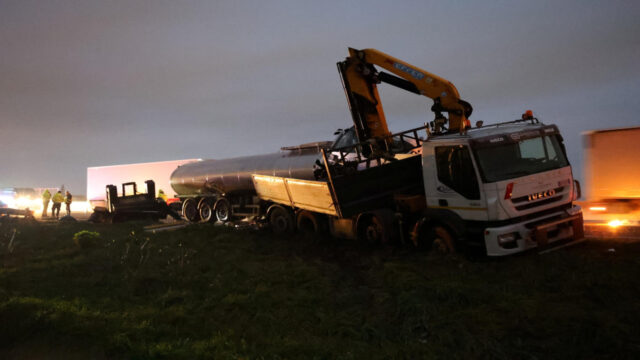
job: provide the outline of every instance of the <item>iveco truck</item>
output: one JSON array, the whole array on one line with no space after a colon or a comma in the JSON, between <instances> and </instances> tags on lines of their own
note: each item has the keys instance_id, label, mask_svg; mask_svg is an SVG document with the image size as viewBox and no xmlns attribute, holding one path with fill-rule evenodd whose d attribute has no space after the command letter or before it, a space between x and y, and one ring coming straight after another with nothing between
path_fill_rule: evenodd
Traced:
<instances>
[{"instance_id":1,"label":"iveco truck","mask_svg":"<svg viewBox=\"0 0 640 360\"><path fill-rule=\"evenodd\" d=\"M230 221L239 216L269 223L276 232L296 231L329 233L337 237L361 239L372 243L397 240L416 247L446 252L479 249L491 256L507 255L535 248L541 249L581 240L583 236L582 210L573 204L579 195L557 126L540 123L529 110L517 120L484 126L479 122L473 128L468 119L472 111L471 105L460 98L456 88L446 80L374 49L358 50L350 49L350 57L337 64L354 123L352 128L338 131L338 138L332 143L318 143L283 149L281 153L233 159L204 161L180 166L171 176L172 187L183 202L183 215L191 221ZM377 88L383 82L432 99L435 118L423 126L394 134L388 130ZM392 73L378 71L377 66Z\"/></svg>"}]
</instances>

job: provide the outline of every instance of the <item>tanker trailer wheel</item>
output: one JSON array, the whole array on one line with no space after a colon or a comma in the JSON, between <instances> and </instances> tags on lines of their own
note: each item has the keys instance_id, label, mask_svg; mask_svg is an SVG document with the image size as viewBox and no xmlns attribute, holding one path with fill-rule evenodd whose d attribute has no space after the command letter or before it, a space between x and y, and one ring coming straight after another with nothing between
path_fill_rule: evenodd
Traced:
<instances>
[{"instance_id":1,"label":"tanker trailer wheel","mask_svg":"<svg viewBox=\"0 0 640 360\"><path fill-rule=\"evenodd\" d=\"M269 213L269 222L273 232L276 234L282 234L294 231L294 223L293 218L288 210L283 207L278 205L271 206Z\"/></svg>"},{"instance_id":2,"label":"tanker trailer wheel","mask_svg":"<svg viewBox=\"0 0 640 360\"><path fill-rule=\"evenodd\" d=\"M189 221L191 222L195 222L199 221L200 217L195 199L190 198L190 199L185 200L182 207L182 213L185 218Z\"/></svg>"},{"instance_id":3,"label":"tanker trailer wheel","mask_svg":"<svg viewBox=\"0 0 640 360\"><path fill-rule=\"evenodd\" d=\"M221 198L216 201L214 207L215 215L218 221L225 222L229 221L231 218L231 213L232 209L229 200L225 198Z\"/></svg>"},{"instance_id":4,"label":"tanker trailer wheel","mask_svg":"<svg viewBox=\"0 0 640 360\"><path fill-rule=\"evenodd\" d=\"M202 222L214 222L216 219L211 202L211 200L206 198L202 198L198 204L198 209L200 218Z\"/></svg>"}]
</instances>

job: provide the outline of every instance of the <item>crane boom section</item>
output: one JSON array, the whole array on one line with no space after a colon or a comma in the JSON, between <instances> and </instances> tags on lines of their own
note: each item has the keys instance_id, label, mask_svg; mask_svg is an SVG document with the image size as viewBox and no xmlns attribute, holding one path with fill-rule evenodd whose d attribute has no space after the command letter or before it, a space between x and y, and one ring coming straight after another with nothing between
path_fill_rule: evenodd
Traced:
<instances>
[{"instance_id":1,"label":"crane boom section","mask_svg":"<svg viewBox=\"0 0 640 360\"><path fill-rule=\"evenodd\" d=\"M344 61L338 64L358 135L361 141L371 138L386 136L390 134L388 128L376 86L377 83L385 82L434 100L433 110L438 118L441 112L447 112L449 116L449 132L463 131L469 123L467 118L472 112L471 105L461 99L457 89L450 81L384 53L374 49L357 50L349 47L350 56ZM374 65L387 70L396 76L377 71Z\"/></svg>"}]
</instances>

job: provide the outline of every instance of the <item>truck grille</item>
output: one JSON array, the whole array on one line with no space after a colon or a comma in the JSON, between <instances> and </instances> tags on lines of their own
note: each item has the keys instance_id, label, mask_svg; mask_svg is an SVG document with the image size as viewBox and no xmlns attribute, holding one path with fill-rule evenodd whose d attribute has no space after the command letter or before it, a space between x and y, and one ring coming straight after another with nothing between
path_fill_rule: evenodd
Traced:
<instances>
[{"instance_id":1,"label":"truck grille","mask_svg":"<svg viewBox=\"0 0 640 360\"><path fill-rule=\"evenodd\" d=\"M551 197L546 198L533 202L529 201L529 195L515 198L512 199L512 203L514 204L516 210L521 211L552 203L558 201L560 201L563 197L562 191L564 190L564 187L559 187L554 189L555 195Z\"/></svg>"},{"instance_id":2,"label":"truck grille","mask_svg":"<svg viewBox=\"0 0 640 360\"><path fill-rule=\"evenodd\" d=\"M522 205L516 206L515 205L516 210L520 211L530 209L535 207L544 205L555 202L561 200L563 196L559 195L554 197L548 198L535 202L527 203Z\"/></svg>"}]
</instances>

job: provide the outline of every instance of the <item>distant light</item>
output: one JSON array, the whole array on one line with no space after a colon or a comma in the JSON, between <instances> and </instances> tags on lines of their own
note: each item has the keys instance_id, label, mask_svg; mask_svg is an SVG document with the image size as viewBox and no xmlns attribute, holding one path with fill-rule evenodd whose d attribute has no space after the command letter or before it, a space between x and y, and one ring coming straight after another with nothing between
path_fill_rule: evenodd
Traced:
<instances>
[{"instance_id":1,"label":"distant light","mask_svg":"<svg viewBox=\"0 0 640 360\"><path fill-rule=\"evenodd\" d=\"M626 220L613 220L609 222L608 225L609 226L613 228L616 228L620 226L627 225L628 223L628 221Z\"/></svg>"},{"instance_id":2,"label":"distant light","mask_svg":"<svg viewBox=\"0 0 640 360\"><path fill-rule=\"evenodd\" d=\"M608 209L605 207L599 206L595 206L593 207L589 207L589 210L594 211L605 211Z\"/></svg>"}]
</instances>

